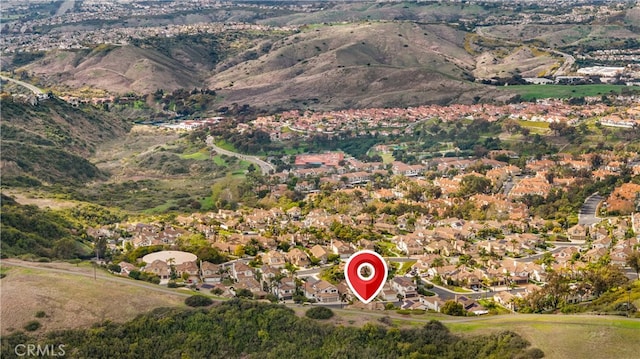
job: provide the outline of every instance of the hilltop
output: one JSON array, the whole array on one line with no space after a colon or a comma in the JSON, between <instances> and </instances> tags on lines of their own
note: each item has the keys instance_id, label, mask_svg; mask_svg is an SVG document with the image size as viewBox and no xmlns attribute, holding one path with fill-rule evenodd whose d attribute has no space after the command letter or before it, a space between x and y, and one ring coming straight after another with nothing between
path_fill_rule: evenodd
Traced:
<instances>
[{"instance_id":1,"label":"hilltop","mask_svg":"<svg viewBox=\"0 0 640 359\"><path fill-rule=\"evenodd\" d=\"M99 45L91 49L73 50L54 50L26 65L17 67L16 72L24 71L36 77L43 86L72 93L87 89L102 90L116 94L125 94L130 93L147 94L159 89L168 90L200 88L204 86L203 80L221 63L228 59L237 56L242 59L247 48L260 44L273 35L268 32L254 33L235 31L212 34L180 35L168 37L155 36L143 39L132 39L128 45Z\"/></svg>"},{"instance_id":2,"label":"hilltop","mask_svg":"<svg viewBox=\"0 0 640 359\"><path fill-rule=\"evenodd\" d=\"M393 22L366 23L331 25L306 28L300 33L289 36L275 43L267 54L240 64L213 76L210 80L211 87L218 89L228 102L244 102L266 106L300 107L307 106L341 108L349 107L406 106L427 103L471 102L475 99L496 98L496 93L489 88L475 84L472 73L475 63L474 57L464 49L465 32L443 25L420 25L415 23Z\"/></svg>"}]
</instances>

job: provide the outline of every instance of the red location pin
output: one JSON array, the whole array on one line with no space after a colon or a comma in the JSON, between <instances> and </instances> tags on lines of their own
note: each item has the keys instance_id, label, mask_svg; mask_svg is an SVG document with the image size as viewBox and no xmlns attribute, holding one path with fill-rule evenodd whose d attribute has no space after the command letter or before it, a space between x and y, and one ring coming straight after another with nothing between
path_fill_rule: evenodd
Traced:
<instances>
[{"instance_id":1,"label":"red location pin","mask_svg":"<svg viewBox=\"0 0 640 359\"><path fill-rule=\"evenodd\" d=\"M347 283L359 300L366 304L372 301L382 289L387 277L387 265L383 258L378 253L368 250L363 250L353 254L347 261L344 270ZM364 275L363 272L369 272Z\"/></svg>"}]
</instances>

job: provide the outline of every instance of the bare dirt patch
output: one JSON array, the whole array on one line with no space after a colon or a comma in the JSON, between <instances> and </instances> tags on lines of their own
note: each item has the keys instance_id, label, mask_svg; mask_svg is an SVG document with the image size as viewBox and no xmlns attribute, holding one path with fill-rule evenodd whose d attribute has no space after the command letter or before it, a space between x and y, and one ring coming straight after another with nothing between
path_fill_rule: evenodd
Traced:
<instances>
[{"instance_id":1,"label":"bare dirt patch","mask_svg":"<svg viewBox=\"0 0 640 359\"><path fill-rule=\"evenodd\" d=\"M28 194L13 190L4 190L4 194L9 196L13 198L22 205L34 205L40 208L60 209L76 207L78 203L73 201L50 198L39 197L36 195Z\"/></svg>"}]
</instances>

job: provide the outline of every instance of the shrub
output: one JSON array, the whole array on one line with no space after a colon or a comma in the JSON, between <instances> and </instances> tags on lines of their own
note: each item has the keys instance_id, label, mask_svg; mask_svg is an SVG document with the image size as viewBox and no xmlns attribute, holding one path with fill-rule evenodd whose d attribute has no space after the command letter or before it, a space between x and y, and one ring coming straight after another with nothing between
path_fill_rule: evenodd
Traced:
<instances>
[{"instance_id":1,"label":"shrub","mask_svg":"<svg viewBox=\"0 0 640 359\"><path fill-rule=\"evenodd\" d=\"M378 319L378 321L388 326L393 326L393 322L391 318L392 317L387 316L383 316Z\"/></svg>"},{"instance_id":2,"label":"shrub","mask_svg":"<svg viewBox=\"0 0 640 359\"><path fill-rule=\"evenodd\" d=\"M120 274L121 272L121 266L117 264L109 264L107 268L108 268L108 270L114 273Z\"/></svg>"},{"instance_id":3,"label":"shrub","mask_svg":"<svg viewBox=\"0 0 640 359\"><path fill-rule=\"evenodd\" d=\"M25 330L30 331L34 331L38 330L41 326L41 324L39 321L35 321L35 320L27 323L24 327Z\"/></svg>"},{"instance_id":4,"label":"shrub","mask_svg":"<svg viewBox=\"0 0 640 359\"><path fill-rule=\"evenodd\" d=\"M194 295L185 299L185 304L192 307L197 307L208 306L212 304L213 300L205 296L201 295Z\"/></svg>"},{"instance_id":5,"label":"shrub","mask_svg":"<svg viewBox=\"0 0 640 359\"><path fill-rule=\"evenodd\" d=\"M222 295L224 293L222 289L220 288L213 288L210 292L212 293L210 294L217 295Z\"/></svg>"},{"instance_id":6,"label":"shrub","mask_svg":"<svg viewBox=\"0 0 640 359\"><path fill-rule=\"evenodd\" d=\"M253 298L253 294L250 290L245 288L240 288L242 289L237 290L235 296L239 298L246 298L250 299Z\"/></svg>"},{"instance_id":7,"label":"shrub","mask_svg":"<svg viewBox=\"0 0 640 359\"><path fill-rule=\"evenodd\" d=\"M46 313L43 311L38 311L37 313L36 311L35 317L40 318L42 318L46 316Z\"/></svg>"},{"instance_id":8,"label":"shrub","mask_svg":"<svg viewBox=\"0 0 640 359\"><path fill-rule=\"evenodd\" d=\"M334 314L332 310L326 307L318 306L319 307L314 307L308 310L305 314L308 317L312 319L317 319L324 320L329 319L334 316Z\"/></svg>"}]
</instances>

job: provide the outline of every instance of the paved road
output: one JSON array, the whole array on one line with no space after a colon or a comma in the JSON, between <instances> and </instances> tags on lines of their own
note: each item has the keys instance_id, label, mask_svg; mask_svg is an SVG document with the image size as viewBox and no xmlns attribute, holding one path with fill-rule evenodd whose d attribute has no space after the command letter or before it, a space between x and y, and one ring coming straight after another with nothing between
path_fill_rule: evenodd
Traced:
<instances>
[{"instance_id":1,"label":"paved road","mask_svg":"<svg viewBox=\"0 0 640 359\"><path fill-rule=\"evenodd\" d=\"M259 166L260 170L264 174L274 173L276 169L273 165L255 156L251 156L229 151L219 147L214 144L214 140L212 136L208 136L206 140L207 145L219 153L234 157L251 162Z\"/></svg>"},{"instance_id":2,"label":"paved road","mask_svg":"<svg viewBox=\"0 0 640 359\"><path fill-rule=\"evenodd\" d=\"M39 88L35 86L25 82L0 75L0 77L4 80L12 82L17 84L26 88L32 92L36 95L44 95L44 92Z\"/></svg>"},{"instance_id":3,"label":"paved road","mask_svg":"<svg viewBox=\"0 0 640 359\"><path fill-rule=\"evenodd\" d=\"M601 196L597 193L595 193L588 197L581 208L579 214L579 219L578 223L582 225L590 225L601 222L601 219L597 217L597 209L599 205L605 198Z\"/></svg>"}]
</instances>

